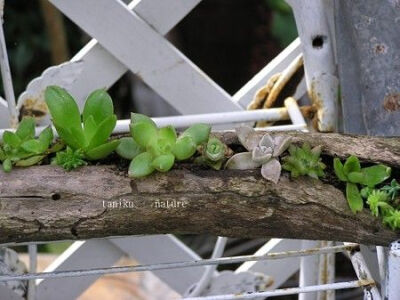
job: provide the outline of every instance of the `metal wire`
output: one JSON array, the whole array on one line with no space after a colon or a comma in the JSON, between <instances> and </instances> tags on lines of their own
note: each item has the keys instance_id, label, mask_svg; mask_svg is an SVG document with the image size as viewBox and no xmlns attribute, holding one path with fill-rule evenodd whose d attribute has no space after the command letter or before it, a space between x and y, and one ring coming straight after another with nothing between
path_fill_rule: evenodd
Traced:
<instances>
[{"instance_id":1,"label":"metal wire","mask_svg":"<svg viewBox=\"0 0 400 300\"><path fill-rule=\"evenodd\" d=\"M183 298L183 300L213 300L250 299L254 299L264 297L271 297L289 295L303 293L308 293L322 291L344 289L364 287L372 286L376 283L372 280L356 280L358 281L341 282L329 284L318 285L303 287L290 288L271 290L273 291L255 292L248 293L242 294L235 294L217 295L201 297L197 297Z\"/></svg>"},{"instance_id":2,"label":"metal wire","mask_svg":"<svg viewBox=\"0 0 400 300\"><path fill-rule=\"evenodd\" d=\"M0 282L15 280L26 280L52 278L75 277L94 275L100 275L120 273L135 272L160 270L175 269L208 265L231 264L239 263L249 261L273 260L294 257L299 257L319 254L334 253L359 249L359 244L347 244L349 245L344 245L329 247L305 249L306 250L291 251L271 253L259 256L255 255L249 255L211 259L207 259L190 261L165 263L142 265L117 267L99 268L76 270L35 273L30 273L18 275L14 274L4 275L0 275Z\"/></svg>"}]
</instances>

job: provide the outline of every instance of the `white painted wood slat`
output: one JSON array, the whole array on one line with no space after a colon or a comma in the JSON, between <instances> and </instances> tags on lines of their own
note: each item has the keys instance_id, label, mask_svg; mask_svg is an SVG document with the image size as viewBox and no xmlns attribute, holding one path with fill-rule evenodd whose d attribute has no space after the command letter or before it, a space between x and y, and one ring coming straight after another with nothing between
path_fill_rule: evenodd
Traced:
<instances>
[{"instance_id":1,"label":"white painted wood slat","mask_svg":"<svg viewBox=\"0 0 400 300\"><path fill-rule=\"evenodd\" d=\"M131 11L120 1L98 0L65 1L61 0L50 0L53 4L98 41L105 48L133 72L139 76L163 98L181 113L203 113L213 111L236 111L241 109L239 105L233 102L230 96L208 77L161 35L145 22L135 13Z\"/></svg>"}]
</instances>

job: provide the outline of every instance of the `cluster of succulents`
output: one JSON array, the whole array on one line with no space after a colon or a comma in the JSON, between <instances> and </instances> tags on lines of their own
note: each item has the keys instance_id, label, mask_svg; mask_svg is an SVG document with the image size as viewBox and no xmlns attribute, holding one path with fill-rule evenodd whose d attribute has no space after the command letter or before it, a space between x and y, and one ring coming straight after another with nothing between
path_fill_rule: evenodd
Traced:
<instances>
[{"instance_id":1,"label":"cluster of succulents","mask_svg":"<svg viewBox=\"0 0 400 300\"><path fill-rule=\"evenodd\" d=\"M50 147L53 140L53 132L51 127L47 127L39 134L38 138L35 138L35 124L33 118L27 117L22 120L15 132L5 131L2 138L3 142L0 148L0 160L2 163L3 170L6 172L10 172L13 165L23 167L31 166L39 163L49 154L58 150L58 144L54 147Z\"/></svg>"}]
</instances>

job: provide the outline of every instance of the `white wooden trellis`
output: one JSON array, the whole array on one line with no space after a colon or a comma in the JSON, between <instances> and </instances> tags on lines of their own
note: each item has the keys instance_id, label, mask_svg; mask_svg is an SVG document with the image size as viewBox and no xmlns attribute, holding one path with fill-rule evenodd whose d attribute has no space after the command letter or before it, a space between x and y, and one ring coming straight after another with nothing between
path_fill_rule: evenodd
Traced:
<instances>
[{"instance_id":1,"label":"white wooden trellis","mask_svg":"<svg viewBox=\"0 0 400 300\"><path fill-rule=\"evenodd\" d=\"M265 83L270 76L283 70L301 51L300 43L297 39L232 97L204 74L186 57L162 36L172 28L198 4L201 0L134 0L127 6L119 0L83 0L79 1L49 0L62 12L94 38L68 63L48 69L42 76L32 81L25 92L21 94L18 100L18 106L23 105L26 99L41 99L43 88L49 84L59 84L65 86L77 99L82 106L85 96L92 90L99 87L109 87L128 70L136 74L176 109L183 114L235 111L240 111L249 103L256 90ZM199 259L196 254L171 235L114 238L76 242L46 270L55 271L110 266L123 255L127 254L143 264ZM294 257L281 261L267 261L245 262L237 269L236 273L251 271L266 272L274 278L273 288L278 287L301 267L304 273L309 266L318 264L318 257L304 259ZM100 275L94 275L81 278L46 279L36 281L36 299L73 299L84 291ZM159 270L153 272L175 290L182 294L192 285L198 281L204 271L204 266L177 270ZM260 254L320 246L318 242L272 239L256 253ZM6 102L0 98L0 127L8 127L9 122ZM318 273L302 275L301 286L318 284ZM304 83L296 94L300 96L306 93ZM318 293L313 294L301 299L317 299ZM99 255L92 255L93 251Z\"/></svg>"}]
</instances>

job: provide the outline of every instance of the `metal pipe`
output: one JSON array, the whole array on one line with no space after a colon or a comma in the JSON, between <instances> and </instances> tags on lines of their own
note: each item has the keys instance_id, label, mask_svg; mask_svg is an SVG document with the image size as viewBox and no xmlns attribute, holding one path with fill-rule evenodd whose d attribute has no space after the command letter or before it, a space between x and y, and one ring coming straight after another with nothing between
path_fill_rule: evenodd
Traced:
<instances>
[{"instance_id":1,"label":"metal pipe","mask_svg":"<svg viewBox=\"0 0 400 300\"><path fill-rule=\"evenodd\" d=\"M305 256L300 259L299 285L300 289L301 288L318 284L318 278L319 256L315 255L316 256ZM302 248L304 249L312 247L320 247L321 245L320 241L302 240ZM317 293L300 293L298 297L299 300L317 300Z\"/></svg>"},{"instance_id":2,"label":"metal pipe","mask_svg":"<svg viewBox=\"0 0 400 300\"><path fill-rule=\"evenodd\" d=\"M385 283L386 281L385 290L385 300L396 300L400 299L400 286L399 282L400 276L400 240L391 243L388 255L388 260L386 278Z\"/></svg>"},{"instance_id":3,"label":"metal pipe","mask_svg":"<svg viewBox=\"0 0 400 300\"><path fill-rule=\"evenodd\" d=\"M230 257L225 257L213 259L208 259L189 261L143 265L116 267L86 269L80 270L61 271L23 274L19 275L0 275L0 282L15 280L24 280L52 278L75 277L94 275L99 275L120 273L150 271L183 268L209 265L232 264L250 261L273 260L292 257L300 257L304 256L338 252L355 250L359 248L359 244L351 244L347 245L343 245L330 247L306 249L302 250L271 253L259 256L255 255L249 255Z\"/></svg>"},{"instance_id":4,"label":"metal pipe","mask_svg":"<svg viewBox=\"0 0 400 300\"><path fill-rule=\"evenodd\" d=\"M35 244L30 244L29 246L28 244L29 262L29 272L33 273L37 271L37 245ZM36 283L34 279L30 280L29 279L28 286L27 300L35 300L36 296Z\"/></svg>"},{"instance_id":5,"label":"metal pipe","mask_svg":"<svg viewBox=\"0 0 400 300\"><path fill-rule=\"evenodd\" d=\"M212 279L212 277L218 266L219 265L209 265L211 266L207 266L205 271L199 281L191 292L189 292L188 297L194 297L199 296L210 283ZM212 254L211 258L219 258L222 256L228 239L225 237L218 237L215 247Z\"/></svg>"},{"instance_id":6,"label":"metal pipe","mask_svg":"<svg viewBox=\"0 0 400 300\"><path fill-rule=\"evenodd\" d=\"M373 280L373 278L370 271L369 270L367 265L361 252L360 253L359 249L352 251L348 251L348 253L354 269L356 273L359 280ZM377 289L376 285L371 285L370 289L366 290L364 290L364 299L366 299L381 300L381 296L378 289ZM349 243L345 242L344 245L352 245L352 243Z\"/></svg>"},{"instance_id":7,"label":"metal pipe","mask_svg":"<svg viewBox=\"0 0 400 300\"><path fill-rule=\"evenodd\" d=\"M3 13L4 1L1 1L0 4L0 66L5 97L7 101L8 105L8 109L10 114L10 125L13 129L18 123L18 112L16 108L16 104L15 97L12 80L7 51L3 27Z\"/></svg>"},{"instance_id":8,"label":"metal pipe","mask_svg":"<svg viewBox=\"0 0 400 300\"><path fill-rule=\"evenodd\" d=\"M364 287L368 287L374 284L374 281L370 280L357 280L359 281L340 282L336 283L303 287L279 289L274 290L270 291L247 293L243 294L236 294L218 295L203 297L184 298L183 300L216 300L251 299L257 299L265 297L281 296L302 293L308 293L321 291L332 290L344 289Z\"/></svg>"}]
</instances>

